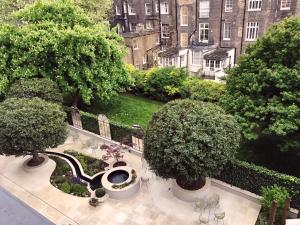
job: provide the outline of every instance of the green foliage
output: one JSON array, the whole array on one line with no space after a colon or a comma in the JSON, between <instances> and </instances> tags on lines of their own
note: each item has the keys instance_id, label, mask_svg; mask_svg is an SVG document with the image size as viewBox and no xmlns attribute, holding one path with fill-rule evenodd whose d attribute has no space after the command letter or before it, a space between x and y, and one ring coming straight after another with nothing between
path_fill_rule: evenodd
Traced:
<instances>
[{"instance_id":1,"label":"green foliage","mask_svg":"<svg viewBox=\"0 0 300 225\"><path fill-rule=\"evenodd\" d=\"M67 132L65 121L66 117L65 113L61 111L61 107L56 104L50 103L38 98L27 99L25 98L18 99L14 98L10 98L0 104L0 144L1 154L8 155L14 155L19 156L34 153L42 152L47 148L53 148L65 142Z\"/></svg>"},{"instance_id":2,"label":"green foliage","mask_svg":"<svg viewBox=\"0 0 300 225\"><path fill-rule=\"evenodd\" d=\"M281 150L300 149L300 91L300 52L296 50L300 48L300 18L294 17L290 17L272 26L267 33L254 44L249 46L246 51L246 54L240 57L237 67L233 68L229 71L230 75L227 79L227 87L228 96L221 102L226 110L234 115L242 127L244 137L249 140L258 138L263 135L267 135L274 136L282 142L280 144Z\"/></svg>"},{"instance_id":3,"label":"green foliage","mask_svg":"<svg viewBox=\"0 0 300 225\"><path fill-rule=\"evenodd\" d=\"M201 80L197 78L190 78L185 81L183 87L181 94L183 98L188 98L201 101L207 102L218 103L221 98L225 93L225 84L221 83L217 83L213 81L205 80Z\"/></svg>"},{"instance_id":4,"label":"green foliage","mask_svg":"<svg viewBox=\"0 0 300 225\"><path fill-rule=\"evenodd\" d=\"M202 177L209 177L220 172L228 160L232 160L239 145L240 137L239 128L232 116L228 115L219 107L210 103L206 103L192 100L178 100L170 102L164 106L159 112L155 113L147 129L144 142L144 156L147 161L156 174L164 178L182 178L188 181L194 181Z\"/></svg>"},{"instance_id":5,"label":"green foliage","mask_svg":"<svg viewBox=\"0 0 300 225\"><path fill-rule=\"evenodd\" d=\"M69 194L71 193L71 186L66 180L65 182L61 184L60 189L62 191Z\"/></svg>"},{"instance_id":6,"label":"green foliage","mask_svg":"<svg viewBox=\"0 0 300 225\"><path fill-rule=\"evenodd\" d=\"M97 198L99 198L103 197L106 193L104 188L99 188L95 190L95 194Z\"/></svg>"},{"instance_id":7,"label":"green foliage","mask_svg":"<svg viewBox=\"0 0 300 225\"><path fill-rule=\"evenodd\" d=\"M42 77L46 77L56 82L64 93L74 93L76 99L79 94L86 103L90 103L92 99L108 100L122 90L128 81L128 76L123 65L123 57L125 54L125 48L122 44L122 38L114 31L109 31L106 25L97 24L89 26L83 26L76 24L72 27L67 27L61 26L61 24L76 23L73 19L78 19L76 16L72 18L65 18L62 12L60 22L55 21L56 14L52 15L54 21L43 21L43 17L39 23L30 23L31 19L36 17L35 11L38 11L45 3L39 2L33 6L24 9L27 14L28 21L21 26L11 25L0 25L0 93L5 92L8 84L20 78ZM51 18L50 13L56 10L50 10L45 15L47 18ZM46 3L53 7L57 6L56 1L52 3ZM65 7L70 6L72 11L72 5L70 1Z\"/></svg>"},{"instance_id":8,"label":"green foliage","mask_svg":"<svg viewBox=\"0 0 300 225\"><path fill-rule=\"evenodd\" d=\"M147 80L145 71L137 69L137 68L130 64L126 64L125 66L126 70L130 77L132 81L132 83L129 89L130 89L131 92L141 95L144 94L144 89L146 85Z\"/></svg>"},{"instance_id":9,"label":"green foliage","mask_svg":"<svg viewBox=\"0 0 300 225\"><path fill-rule=\"evenodd\" d=\"M31 98L38 97L47 101L53 102L56 103L62 103L63 99L62 100L62 95L56 83L46 78L35 78L31 79L23 79L19 80L13 84L12 85L9 89L7 96L7 97L12 98Z\"/></svg>"},{"instance_id":10,"label":"green foliage","mask_svg":"<svg viewBox=\"0 0 300 225\"><path fill-rule=\"evenodd\" d=\"M232 185L259 195L261 195L262 187L267 187L276 185L282 187L286 188L293 197L292 199L291 206L295 208L300 208L300 179L296 177L290 176L273 171L266 168L262 167L256 165L241 161L235 160L227 163L222 172L216 178L227 183Z\"/></svg>"},{"instance_id":11,"label":"green foliage","mask_svg":"<svg viewBox=\"0 0 300 225\"><path fill-rule=\"evenodd\" d=\"M92 23L88 16L84 13L82 9L74 4L72 0L40 0L35 3L36 4L28 5L14 14L17 19L21 21L25 21L29 23L54 22L55 23L65 27L69 27L73 28L75 25L88 26L92 24Z\"/></svg>"},{"instance_id":12,"label":"green foliage","mask_svg":"<svg viewBox=\"0 0 300 225\"><path fill-rule=\"evenodd\" d=\"M154 68L147 71L146 76L146 84L144 88L144 90L145 94L152 97L157 100L166 101L180 97L180 92L182 88L184 80L188 77L188 74L186 70L173 67L166 67L164 68Z\"/></svg>"},{"instance_id":13,"label":"green foliage","mask_svg":"<svg viewBox=\"0 0 300 225\"><path fill-rule=\"evenodd\" d=\"M270 209L272 205L272 202L275 201L277 202L277 209L281 214L281 210L284 208L285 202L287 197L289 197L289 194L286 188L277 186L278 185L272 185L274 186L267 187L263 187L262 190L262 198L261 203L262 201L262 206L267 209Z\"/></svg>"}]
</instances>

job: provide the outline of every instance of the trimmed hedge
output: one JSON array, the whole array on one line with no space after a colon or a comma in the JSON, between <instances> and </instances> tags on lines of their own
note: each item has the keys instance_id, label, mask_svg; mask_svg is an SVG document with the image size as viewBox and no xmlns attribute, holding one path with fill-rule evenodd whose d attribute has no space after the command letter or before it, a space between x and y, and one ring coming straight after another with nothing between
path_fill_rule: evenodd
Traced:
<instances>
[{"instance_id":1,"label":"trimmed hedge","mask_svg":"<svg viewBox=\"0 0 300 225\"><path fill-rule=\"evenodd\" d=\"M127 142L127 144L132 145L131 136L133 134L134 130L129 126L124 125L116 122L110 121L110 127L112 140L119 142L123 142L125 138ZM93 114L86 112L80 111L83 129L99 135L99 127L98 125L97 116Z\"/></svg>"},{"instance_id":2,"label":"trimmed hedge","mask_svg":"<svg viewBox=\"0 0 300 225\"><path fill-rule=\"evenodd\" d=\"M216 176L215 178L222 181L232 185L259 195L261 195L262 187L266 187L276 185L286 188L289 192L293 194L291 205L294 208L300 208L300 180L299 178L275 172L264 167L259 166L242 161L235 160L235 161L227 163L220 175Z\"/></svg>"}]
</instances>

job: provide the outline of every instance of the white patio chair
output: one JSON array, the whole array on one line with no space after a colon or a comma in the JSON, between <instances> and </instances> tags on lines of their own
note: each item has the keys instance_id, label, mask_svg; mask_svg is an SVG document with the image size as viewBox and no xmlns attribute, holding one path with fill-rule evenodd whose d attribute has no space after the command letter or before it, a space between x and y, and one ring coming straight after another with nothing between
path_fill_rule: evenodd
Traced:
<instances>
[{"instance_id":1,"label":"white patio chair","mask_svg":"<svg viewBox=\"0 0 300 225\"><path fill-rule=\"evenodd\" d=\"M217 207L214 213L214 220L216 221L215 225L218 225L220 221L222 225L224 225L225 212L220 206L218 207Z\"/></svg>"}]
</instances>

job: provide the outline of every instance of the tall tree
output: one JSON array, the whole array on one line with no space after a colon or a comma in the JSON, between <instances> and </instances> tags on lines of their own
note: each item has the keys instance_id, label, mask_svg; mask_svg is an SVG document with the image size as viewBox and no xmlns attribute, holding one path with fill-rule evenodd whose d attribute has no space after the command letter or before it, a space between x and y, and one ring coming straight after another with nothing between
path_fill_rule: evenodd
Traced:
<instances>
[{"instance_id":1,"label":"tall tree","mask_svg":"<svg viewBox=\"0 0 300 225\"><path fill-rule=\"evenodd\" d=\"M300 148L300 49L300 18L292 17L284 20L272 26L267 33L254 44L248 47L245 55L241 56L237 67L231 69L230 74L227 80L227 88L228 94L223 101L223 105L227 111L233 114L241 125L243 129L244 137L249 140L261 137L274 137L279 143L280 148L284 150Z\"/></svg>"},{"instance_id":2,"label":"tall tree","mask_svg":"<svg viewBox=\"0 0 300 225\"><path fill-rule=\"evenodd\" d=\"M5 91L8 85L16 80L21 78L42 77L48 77L57 83L62 91L66 93L74 93L74 105L76 105L79 96L87 103L96 98L103 100L108 100L114 95L118 93L128 81L128 76L124 68L123 61L123 57L125 53L125 48L122 43L123 40L114 30L110 31L105 25L93 23L84 13L79 7L75 6L71 0L59 0L55 1L40 1L23 9L16 13L16 18L20 20L21 25L0 25L0 93Z\"/></svg>"},{"instance_id":3,"label":"tall tree","mask_svg":"<svg viewBox=\"0 0 300 225\"><path fill-rule=\"evenodd\" d=\"M99 22L104 20L107 19L108 14L112 7L112 0L74 0L74 3L78 6L82 8L95 22ZM9 15L12 13L17 11L23 8L27 5L34 3L37 0L0 0L0 21L6 21L9 19Z\"/></svg>"}]
</instances>

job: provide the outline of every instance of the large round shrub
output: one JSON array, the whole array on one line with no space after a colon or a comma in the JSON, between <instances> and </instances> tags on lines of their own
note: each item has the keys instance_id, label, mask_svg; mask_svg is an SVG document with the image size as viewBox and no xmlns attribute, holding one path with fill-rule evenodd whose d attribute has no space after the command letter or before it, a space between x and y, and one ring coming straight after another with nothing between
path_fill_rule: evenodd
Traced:
<instances>
[{"instance_id":1,"label":"large round shrub","mask_svg":"<svg viewBox=\"0 0 300 225\"><path fill-rule=\"evenodd\" d=\"M183 187L194 189L198 188L199 181L206 177L211 177L220 172L227 161L233 159L240 140L240 130L238 125L232 116L226 114L220 107L213 104L192 100L177 100L168 103L158 112L154 115L146 131L144 156L155 173L164 178L175 178L179 184Z\"/></svg>"},{"instance_id":2,"label":"large round shrub","mask_svg":"<svg viewBox=\"0 0 300 225\"><path fill-rule=\"evenodd\" d=\"M29 98L38 97L47 101L55 102L58 103L62 103L62 95L56 83L51 80L47 78L35 78L31 79L23 79L19 80L13 84L12 85L9 90L7 97L12 98L10 97L19 98Z\"/></svg>"},{"instance_id":3,"label":"large round shrub","mask_svg":"<svg viewBox=\"0 0 300 225\"><path fill-rule=\"evenodd\" d=\"M66 117L65 113L61 110L61 106L53 103L50 103L38 98L34 98L30 99L26 98L9 98L0 104L0 154L22 156L22 155L33 154L35 162L39 160L38 153L44 152L47 147L55 147L64 142L67 134L66 125L65 121Z\"/></svg>"}]
</instances>

